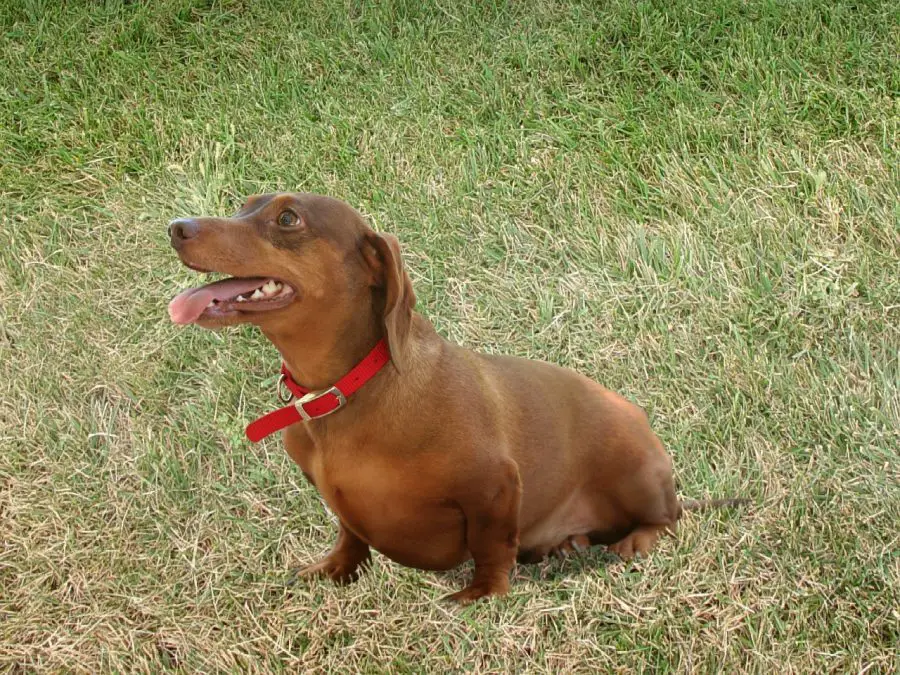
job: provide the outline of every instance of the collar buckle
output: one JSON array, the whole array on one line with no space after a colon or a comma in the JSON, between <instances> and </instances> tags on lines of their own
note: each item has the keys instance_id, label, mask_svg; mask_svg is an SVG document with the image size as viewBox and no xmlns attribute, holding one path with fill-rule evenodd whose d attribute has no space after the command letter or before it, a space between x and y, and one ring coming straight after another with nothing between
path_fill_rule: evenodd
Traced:
<instances>
[{"instance_id":1,"label":"collar buckle","mask_svg":"<svg viewBox=\"0 0 900 675\"><path fill-rule=\"evenodd\" d=\"M308 393L295 401L294 405L304 422L326 416L338 410L346 405L347 401L345 396L335 385L327 389ZM311 414L306 408L304 404L312 403L330 394L337 400L337 405L329 409Z\"/></svg>"}]
</instances>

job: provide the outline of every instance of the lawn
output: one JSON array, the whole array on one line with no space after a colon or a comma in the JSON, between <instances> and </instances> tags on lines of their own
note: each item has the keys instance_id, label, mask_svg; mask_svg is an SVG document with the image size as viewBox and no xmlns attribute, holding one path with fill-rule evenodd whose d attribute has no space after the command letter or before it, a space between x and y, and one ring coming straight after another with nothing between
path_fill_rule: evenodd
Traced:
<instances>
[{"instance_id":1,"label":"lawn","mask_svg":"<svg viewBox=\"0 0 900 675\"><path fill-rule=\"evenodd\" d=\"M219 0L67 2L2 0L0 12L0 670L33 671L597 672L896 672L900 665L900 167L900 10L890 1L773 0L518 2L295 2ZM461 609L439 601L464 583L470 568L437 574L402 568L380 555L357 585L282 584L288 568L314 560L332 544L336 525L275 438L254 447L243 439L243 424L275 406L276 351L252 328L215 333L170 324L165 304L193 278L167 246L166 222L177 215L230 213L248 193L309 190L343 198L402 241L423 314L448 338L478 350L546 359L578 369L642 405L674 458L680 495L691 498L745 495L750 507L689 514L649 559L625 565L596 550L583 557L516 569L510 596Z\"/></svg>"}]
</instances>

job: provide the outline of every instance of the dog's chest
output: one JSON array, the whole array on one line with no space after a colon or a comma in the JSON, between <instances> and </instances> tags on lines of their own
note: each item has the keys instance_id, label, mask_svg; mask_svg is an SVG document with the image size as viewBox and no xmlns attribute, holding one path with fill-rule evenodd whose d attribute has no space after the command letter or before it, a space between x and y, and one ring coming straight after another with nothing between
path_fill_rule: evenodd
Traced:
<instances>
[{"instance_id":1,"label":"dog's chest","mask_svg":"<svg viewBox=\"0 0 900 675\"><path fill-rule=\"evenodd\" d=\"M432 478L420 459L398 457L335 444L325 448L317 448L311 443L298 444L287 441L287 451L314 483L331 511L353 532L377 550L398 562L415 567L443 569L456 565L468 556L465 541L465 522L461 512L442 492L442 484Z\"/></svg>"},{"instance_id":2,"label":"dog's chest","mask_svg":"<svg viewBox=\"0 0 900 675\"><path fill-rule=\"evenodd\" d=\"M387 539L395 540L400 533L424 529L423 510L427 511L430 497L411 487L411 480L414 475L411 467L402 461L388 462L377 456L356 455L336 450L315 455L312 463L317 487L329 507L359 536L377 548L379 543Z\"/></svg>"}]
</instances>

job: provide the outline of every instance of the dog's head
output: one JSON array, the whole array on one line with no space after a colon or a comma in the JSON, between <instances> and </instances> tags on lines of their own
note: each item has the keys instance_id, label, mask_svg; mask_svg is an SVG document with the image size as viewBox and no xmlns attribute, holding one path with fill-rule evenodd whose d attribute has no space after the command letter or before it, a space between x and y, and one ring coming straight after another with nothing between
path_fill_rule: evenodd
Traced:
<instances>
[{"instance_id":1,"label":"dog's head","mask_svg":"<svg viewBox=\"0 0 900 675\"><path fill-rule=\"evenodd\" d=\"M181 292L169 305L170 318L176 323L215 328L250 322L268 330L315 328L320 319L333 312L349 311L374 311L383 322L386 335L396 361L408 336L415 297L395 236L375 233L354 209L339 200L314 194L282 193L251 197L232 218L205 217L179 218L169 224L169 237L182 262L193 270L226 274L230 278Z\"/></svg>"}]
</instances>

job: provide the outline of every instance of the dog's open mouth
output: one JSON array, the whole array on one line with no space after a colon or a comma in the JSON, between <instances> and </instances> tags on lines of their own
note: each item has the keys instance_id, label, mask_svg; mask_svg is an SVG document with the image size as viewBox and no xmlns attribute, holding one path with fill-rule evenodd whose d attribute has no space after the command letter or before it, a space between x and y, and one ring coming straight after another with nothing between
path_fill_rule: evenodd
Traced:
<instances>
[{"instance_id":1,"label":"dog's open mouth","mask_svg":"<svg viewBox=\"0 0 900 675\"><path fill-rule=\"evenodd\" d=\"M239 313L268 311L284 307L292 301L296 291L288 284L273 278L256 277L254 278L231 278L183 291L170 302L168 309L171 320L177 324L190 324L202 319L225 318Z\"/></svg>"}]
</instances>

